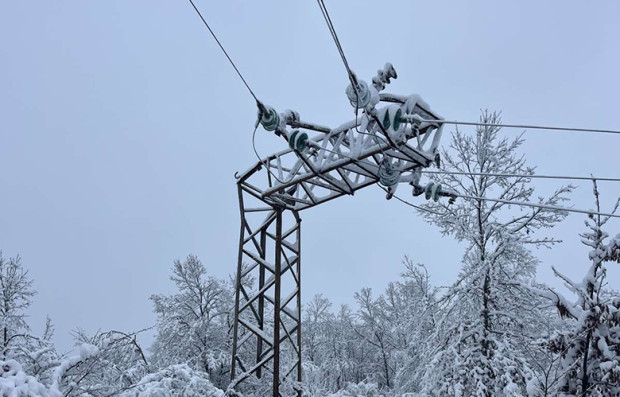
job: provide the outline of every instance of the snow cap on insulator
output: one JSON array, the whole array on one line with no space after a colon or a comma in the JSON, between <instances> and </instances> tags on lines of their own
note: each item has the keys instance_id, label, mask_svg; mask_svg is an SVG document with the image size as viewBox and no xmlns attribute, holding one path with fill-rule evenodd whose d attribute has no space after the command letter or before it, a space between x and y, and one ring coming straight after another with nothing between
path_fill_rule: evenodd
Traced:
<instances>
[{"instance_id":1,"label":"snow cap on insulator","mask_svg":"<svg viewBox=\"0 0 620 397\"><path fill-rule=\"evenodd\" d=\"M287 109L282 112L281 117L287 122L298 122L300 119L299 113L293 110Z\"/></svg>"},{"instance_id":2,"label":"snow cap on insulator","mask_svg":"<svg viewBox=\"0 0 620 397\"><path fill-rule=\"evenodd\" d=\"M386 85L390 83L391 78L397 79L397 74L394 68L391 63L385 63L384 68L377 71L377 75L372 79L373 85L379 92L384 89Z\"/></svg>"}]
</instances>

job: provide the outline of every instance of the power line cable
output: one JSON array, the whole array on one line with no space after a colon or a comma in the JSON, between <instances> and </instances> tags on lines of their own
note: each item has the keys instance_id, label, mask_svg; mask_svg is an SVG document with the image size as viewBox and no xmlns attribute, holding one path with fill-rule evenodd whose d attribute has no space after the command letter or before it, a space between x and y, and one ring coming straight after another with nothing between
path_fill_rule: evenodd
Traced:
<instances>
[{"instance_id":1,"label":"power line cable","mask_svg":"<svg viewBox=\"0 0 620 397\"><path fill-rule=\"evenodd\" d=\"M500 199L464 195L457 192L454 192L456 196L463 198L504 203L505 204L526 206L531 207L551 210L562 211L592 215L596 215L620 218L620 215L606 213L602 213L594 211L576 209L530 202L515 201ZM363 168L362 165L380 168L380 166L369 163L361 163L359 160L344 154L335 152L327 149L321 149L323 150L349 158ZM430 211L426 208L415 205L395 195L392 196L398 200L416 209L433 213L439 215L443 215L436 212ZM580 177L589 180L598 180L598 178L588 178ZM381 187L387 194L387 189L380 185L377 186ZM434 171L427 171L431 173L437 173ZM606 178L606 180L614 180L611 178ZM516 176L524 176L522 175L512 174ZM422 169L422 173L427 172ZM495 174L498 175L504 175L500 174Z\"/></svg>"},{"instance_id":2,"label":"power line cable","mask_svg":"<svg viewBox=\"0 0 620 397\"><path fill-rule=\"evenodd\" d=\"M252 134L252 144L253 150L258 160L267 170L279 183L283 184L286 183L281 180L271 171L271 167L266 164L261 158L256 148L255 142L255 138L258 127L258 121L257 121Z\"/></svg>"},{"instance_id":3,"label":"power line cable","mask_svg":"<svg viewBox=\"0 0 620 397\"><path fill-rule=\"evenodd\" d=\"M192 0L189 1L200 18L213 37L232 66L247 88L250 93L259 105L261 103L237 67L223 46L220 41L203 16Z\"/></svg>"},{"instance_id":4,"label":"power line cable","mask_svg":"<svg viewBox=\"0 0 620 397\"><path fill-rule=\"evenodd\" d=\"M568 208L557 206L538 203L524 202L508 200L493 198L479 197L460 194L461 193L455 193L458 197L475 200L489 201L494 202L502 203L512 205L517 205L552 210L586 214L589 215L596 215L620 218L620 215L614 214L605 213L601 213L596 211L582 210L573 208Z\"/></svg>"},{"instance_id":5,"label":"power line cable","mask_svg":"<svg viewBox=\"0 0 620 397\"><path fill-rule=\"evenodd\" d=\"M399 201L418 210L428 212L437 215L443 216L444 214L428 209L424 207L418 206L402 198L395 194L391 195ZM380 185L378 185L379 187L387 193L389 193L389 191L384 187Z\"/></svg>"},{"instance_id":6,"label":"power line cable","mask_svg":"<svg viewBox=\"0 0 620 397\"><path fill-rule=\"evenodd\" d=\"M595 211L577 209L551 205L521 201L516 201L492 198L471 196L454 192L456 196L467 199L497 202L512 205L517 205L550 210L561 211L591 215L607 216L609 217L620 218L620 215L615 214L603 213ZM352 160L360 166L363 170L365 166L380 168L378 165L370 163L363 163L359 160L340 152L337 152L324 148L319 149L348 158ZM397 200L416 209L438 215L445 215L411 203L404 199L396 195L393 195ZM387 193L389 191L379 184L376 184ZM582 178L589 180L593 179L598 180L598 178ZM519 175L513 174L516 176L522 176L524 175ZM434 171L430 171L430 173L434 173ZM503 174L495 174L499 176ZM605 178L609 180L613 178Z\"/></svg>"},{"instance_id":7,"label":"power line cable","mask_svg":"<svg viewBox=\"0 0 620 397\"><path fill-rule=\"evenodd\" d=\"M422 170L421 173L432 174L461 175L468 176L483 176L504 177L508 178L519 177L537 179L552 179L575 180L585 180L590 181L594 180L599 181L620 182L620 178L608 178L576 176L547 175L541 175L537 174L529 175L525 174L503 173L491 173L469 172L446 171L442 170L437 171L431 170Z\"/></svg>"},{"instance_id":8,"label":"power line cable","mask_svg":"<svg viewBox=\"0 0 620 397\"><path fill-rule=\"evenodd\" d=\"M316 0L320 8L334 42L338 50L346 70L348 74L349 79L357 94L357 79L355 75L350 68L343 49L330 16L326 6L323 0Z\"/></svg>"},{"instance_id":9,"label":"power line cable","mask_svg":"<svg viewBox=\"0 0 620 397\"><path fill-rule=\"evenodd\" d=\"M499 199L479 197L464 195L457 193L455 194L459 197L475 200L498 202L507 204L525 206L544 209L577 213L592 215L596 215L620 218L620 215L605 213L601 213L594 211L582 210L573 208L569 208L528 202L521 202ZM416 209L442 216L445 215L413 204L408 201L401 198L396 195L392 196L403 203ZM380 186L386 192L388 190Z\"/></svg>"},{"instance_id":10,"label":"power line cable","mask_svg":"<svg viewBox=\"0 0 620 397\"><path fill-rule=\"evenodd\" d=\"M475 122L457 121L435 120L428 120L417 117L404 116L407 121L412 120L431 123L441 124L468 125L490 127L496 127L517 128L530 129L553 130L565 131L584 132L609 133L610 134L620 134L620 130L599 129L587 128L560 127L552 126L525 125L511 124L499 124Z\"/></svg>"},{"instance_id":11,"label":"power line cable","mask_svg":"<svg viewBox=\"0 0 620 397\"><path fill-rule=\"evenodd\" d=\"M620 131L612 130L562 127L506 124L501 124L438 120L426 120L417 118L420 121L442 124L456 124L495 127L534 129L606 133L620 134ZM457 197L478 200L498 202L513 205L527 206L537 208L586 214L591 215L599 215L620 218L620 215L601 213L557 206L499 199L476 197L457 193ZM355 75L351 70L328 12L323 0L317 0L318 3L336 46L339 52L351 83L355 90L357 97L357 80ZM225 50L208 24L194 4L192 0L189 0L192 5L240 77L256 101L260 108L261 103L255 95L230 57ZM261 160L256 150L254 139L258 123L253 132L253 145L254 151L260 162L265 165L271 175L277 180L282 183ZM437 213L411 203L397 196L394 196L400 201L419 210ZM389 136L374 114L373 118L377 123L382 131L389 140ZM359 164L359 160L341 153L337 153L327 149L322 149L349 158ZM553 176L538 176L542 178L567 179L567 177ZM596 178L573 177L569 179L584 179L591 180ZM601 178L601 180L615 180L612 178ZM496 174L499 176L509 176L505 175ZM387 191L384 187L380 186L385 191ZM431 170L426 173L433 173ZM523 176L514 174L513 176Z\"/></svg>"}]
</instances>

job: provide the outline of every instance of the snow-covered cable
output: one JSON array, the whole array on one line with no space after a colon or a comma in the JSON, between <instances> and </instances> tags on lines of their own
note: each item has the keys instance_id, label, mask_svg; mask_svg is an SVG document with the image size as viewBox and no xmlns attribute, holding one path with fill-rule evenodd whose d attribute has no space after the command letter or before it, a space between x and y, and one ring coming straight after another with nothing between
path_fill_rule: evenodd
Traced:
<instances>
[{"instance_id":1,"label":"snow-covered cable","mask_svg":"<svg viewBox=\"0 0 620 397\"><path fill-rule=\"evenodd\" d=\"M215 34L199 10L194 3L193 0L189 0L194 9L217 43L230 63L245 85L250 93L256 101L257 103L261 103L260 102L239 70Z\"/></svg>"},{"instance_id":2,"label":"snow-covered cable","mask_svg":"<svg viewBox=\"0 0 620 397\"><path fill-rule=\"evenodd\" d=\"M555 130L562 131L589 132L616 134L620 134L620 130L599 129L587 128L558 127L554 126L521 125L517 124L499 124L475 122L454 121L438 120L427 120L415 115L413 116L405 116L402 118L408 121L425 122L437 124L472 125L476 126L495 127L517 128L530 129Z\"/></svg>"},{"instance_id":3,"label":"snow-covered cable","mask_svg":"<svg viewBox=\"0 0 620 397\"><path fill-rule=\"evenodd\" d=\"M594 180L599 181L620 182L620 178L603 178L591 176L592 177L578 176L545 175L534 174L534 175L503 173L490 173L468 172L446 171L421 170L422 173L431 174L463 175L468 176L468 175L475 176L484 176L505 177L509 178L516 177L520 177L536 179L553 179L576 180L586 180L590 181Z\"/></svg>"},{"instance_id":4,"label":"snow-covered cable","mask_svg":"<svg viewBox=\"0 0 620 397\"><path fill-rule=\"evenodd\" d=\"M580 209L560 207L561 206L548 205L540 203L525 202L521 201L516 201L493 198L479 197L460 194L461 193L455 193L458 197L475 200L489 201L513 205L525 206L544 209L577 213L580 213L590 215L596 215L620 218L620 215L614 214L601 213L596 211L580 210Z\"/></svg>"}]
</instances>

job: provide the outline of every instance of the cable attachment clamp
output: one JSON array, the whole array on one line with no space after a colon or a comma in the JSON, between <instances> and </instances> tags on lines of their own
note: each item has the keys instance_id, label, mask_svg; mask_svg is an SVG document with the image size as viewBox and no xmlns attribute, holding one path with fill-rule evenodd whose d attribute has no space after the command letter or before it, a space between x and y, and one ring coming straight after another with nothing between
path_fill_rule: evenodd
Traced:
<instances>
[{"instance_id":1,"label":"cable attachment clamp","mask_svg":"<svg viewBox=\"0 0 620 397\"><path fill-rule=\"evenodd\" d=\"M270 131L276 131L280 124L280 117L274 108L267 106L263 105L262 103L258 102L257 104L259 108L259 119L261 124L265 130Z\"/></svg>"}]
</instances>

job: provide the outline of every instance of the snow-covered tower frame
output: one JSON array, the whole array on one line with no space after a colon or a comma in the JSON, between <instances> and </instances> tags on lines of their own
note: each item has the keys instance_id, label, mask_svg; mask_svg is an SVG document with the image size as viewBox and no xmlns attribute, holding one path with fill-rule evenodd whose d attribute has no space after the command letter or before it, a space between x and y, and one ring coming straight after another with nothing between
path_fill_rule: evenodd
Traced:
<instances>
[{"instance_id":1,"label":"snow-covered tower frame","mask_svg":"<svg viewBox=\"0 0 620 397\"><path fill-rule=\"evenodd\" d=\"M236 285L231 374L233 390L253 376L259 379L269 375L274 397L286 394L281 386L286 379L296 389L302 377L301 356L301 223L300 212L344 195L352 195L358 190L376 183L382 184L390 199L400 182L413 185L413 195L426 194L427 199L450 194L431 184L425 187L419 186L420 170L439 160L437 152L442 126L432 121L441 120L418 95L404 96L380 93L396 74L392 66L388 63L373 79L372 86L358 80L356 89L350 85L347 89L347 96L356 110L356 118L334 129L300 120L298 113L288 111L278 114L272 109L260 104L259 120L263 127L286 139L290 148L264 158L237 178L241 225ZM308 132L316 134L309 139Z\"/></svg>"}]
</instances>

